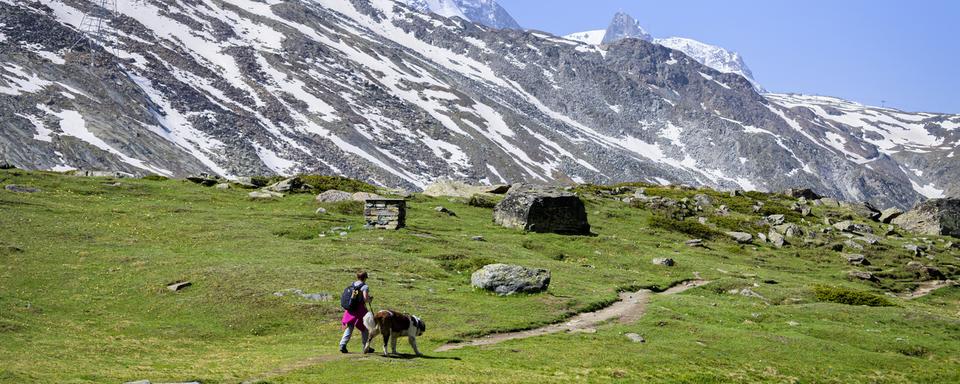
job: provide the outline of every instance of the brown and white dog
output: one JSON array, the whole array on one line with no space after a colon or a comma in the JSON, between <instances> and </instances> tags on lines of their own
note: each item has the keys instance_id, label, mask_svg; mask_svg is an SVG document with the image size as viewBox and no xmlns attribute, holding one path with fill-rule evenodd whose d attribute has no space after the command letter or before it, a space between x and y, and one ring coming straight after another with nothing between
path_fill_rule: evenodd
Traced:
<instances>
[{"instance_id":1,"label":"brown and white dog","mask_svg":"<svg viewBox=\"0 0 960 384\"><path fill-rule=\"evenodd\" d=\"M416 341L416 337L422 335L426 329L425 323L419 317L388 310L382 310L375 314L371 313L366 314L363 319L364 325L370 332L367 343L364 347L364 351L367 351L376 336L382 332L384 340L384 347L383 352L384 356L388 356L387 349L388 340L390 342L392 354L397 354L396 347L397 338L401 336L407 336L410 343L416 355L420 356Z\"/></svg>"}]
</instances>

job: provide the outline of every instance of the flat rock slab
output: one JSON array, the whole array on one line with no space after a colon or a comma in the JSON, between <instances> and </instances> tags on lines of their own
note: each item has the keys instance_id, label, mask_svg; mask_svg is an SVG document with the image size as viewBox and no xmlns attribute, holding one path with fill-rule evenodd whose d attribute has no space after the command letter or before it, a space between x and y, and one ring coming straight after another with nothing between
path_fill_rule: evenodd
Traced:
<instances>
[{"instance_id":1,"label":"flat rock slab","mask_svg":"<svg viewBox=\"0 0 960 384\"><path fill-rule=\"evenodd\" d=\"M167 285L167 289L174 292L179 291L188 287L192 285L192 283L188 281L184 282L178 282Z\"/></svg>"},{"instance_id":2,"label":"flat rock slab","mask_svg":"<svg viewBox=\"0 0 960 384\"><path fill-rule=\"evenodd\" d=\"M5 186L5 190L16 193L34 193L41 192L41 190L37 188L28 186L12 184Z\"/></svg>"}]
</instances>

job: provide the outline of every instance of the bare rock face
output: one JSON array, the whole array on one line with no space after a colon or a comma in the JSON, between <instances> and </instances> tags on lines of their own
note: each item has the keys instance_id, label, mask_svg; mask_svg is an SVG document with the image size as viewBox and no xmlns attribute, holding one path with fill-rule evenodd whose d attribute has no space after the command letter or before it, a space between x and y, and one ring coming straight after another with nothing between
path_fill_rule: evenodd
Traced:
<instances>
[{"instance_id":1,"label":"bare rock face","mask_svg":"<svg viewBox=\"0 0 960 384\"><path fill-rule=\"evenodd\" d=\"M494 211L494 221L499 225L510 228L518 228L533 232L544 233L554 233L576 235L590 235L590 226L588 222L584 204L576 195L556 189L525 185L512 187L505 199L496 205Z\"/></svg>"},{"instance_id":2,"label":"bare rock face","mask_svg":"<svg viewBox=\"0 0 960 384\"><path fill-rule=\"evenodd\" d=\"M495 292L500 295L509 295L517 293L535 293L547 290L551 279L550 271L543 269L532 269L517 265L499 264L489 264L471 274L471 286Z\"/></svg>"},{"instance_id":3,"label":"bare rock face","mask_svg":"<svg viewBox=\"0 0 960 384\"><path fill-rule=\"evenodd\" d=\"M960 199L952 198L946 198L944 199L930 199L917 205L909 211L893 219L892 223L899 226L908 231L924 235L946 235L960 238Z\"/></svg>"}]
</instances>

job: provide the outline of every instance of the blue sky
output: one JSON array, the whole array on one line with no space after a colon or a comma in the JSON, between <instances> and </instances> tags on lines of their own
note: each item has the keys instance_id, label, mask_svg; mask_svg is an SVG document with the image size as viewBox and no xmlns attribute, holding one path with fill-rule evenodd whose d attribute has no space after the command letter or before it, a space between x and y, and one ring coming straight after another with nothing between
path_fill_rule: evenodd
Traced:
<instances>
[{"instance_id":1,"label":"blue sky","mask_svg":"<svg viewBox=\"0 0 960 384\"><path fill-rule=\"evenodd\" d=\"M700 1L684 0L637 1L619 0L497 0L526 28L537 29L560 35L587 30L605 28L615 12L622 10L632 15L655 37L687 37L740 52L758 80L766 89L775 92L791 92L835 96L871 105L884 105L911 111L960 113L960 1L936 0L901 1L885 0L805 0L801 1L755 0Z\"/></svg>"}]
</instances>

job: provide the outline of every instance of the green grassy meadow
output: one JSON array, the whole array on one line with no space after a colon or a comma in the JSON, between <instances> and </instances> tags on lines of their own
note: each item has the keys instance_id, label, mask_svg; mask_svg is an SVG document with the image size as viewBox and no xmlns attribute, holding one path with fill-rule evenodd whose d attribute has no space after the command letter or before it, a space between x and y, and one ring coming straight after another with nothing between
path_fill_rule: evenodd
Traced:
<instances>
[{"instance_id":1,"label":"green grassy meadow","mask_svg":"<svg viewBox=\"0 0 960 384\"><path fill-rule=\"evenodd\" d=\"M654 212L581 188L595 237L528 233L499 227L492 222L492 209L469 206L465 200L416 195L408 201L407 228L396 231L366 230L357 204L323 205L329 212L318 216L313 194L296 194L272 201L253 201L244 189L217 190L178 180L83 178L48 172L0 170L0 185L21 184L42 189L33 195L0 190L0 383L116 383L145 379L158 382L238 383L258 376L271 383L596 383L639 382L960 383L960 288L953 286L910 301L886 295L915 289L919 280L903 266L913 260L936 266L953 280L960 274L960 251L947 245L958 240L928 236L931 259L914 257L902 244L923 242L918 237L887 238L860 251L872 261L871 267L853 267L830 246L847 240L833 232L777 250L768 244L741 245L713 232L702 249L684 245L691 235L655 223ZM340 355L337 350L341 311L337 297L358 269L368 270L375 309L390 308L421 315L429 329L418 341L425 358ZM662 289L696 274L712 283L672 296L654 296L644 317L634 324L609 324L590 334L559 334L439 353L432 350L449 341L548 324L611 303L619 290ZM842 209L814 208L813 217L803 218L786 208L793 200L783 196L750 193L736 197L714 191L648 187L647 194L678 198L703 193L730 207L732 215L718 218L704 212L714 231L758 228L751 202L764 200L766 213L785 212L788 220L816 232L822 217L853 217ZM468 279L473 271L493 261L549 269L553 275L548 293L502 297L471 289ZM816 286L840 287L887 298L891 306L858 306L819 301L813 292ZM311 301L294 295L274 296L287 288L334 295L333 301ZM847 270L866 269L881 278L879 283L848 280ZM669 268L650 263L654 257L672 257L678 264ZM179 280L193 285L177 293L164 287ZM646 343L634 343L622 335L629 332L642 334ZM728 293L746 287L763 298ZM441 205L457 213L455 218L433 210ZM405 339L399 341L398 350L412 353ZM349 344L352 352L360 351L359 336ZM881 225L858 219L881 232Z\"/></svg>"}]
</instances>

